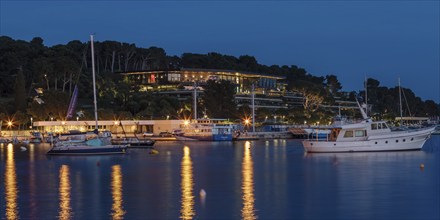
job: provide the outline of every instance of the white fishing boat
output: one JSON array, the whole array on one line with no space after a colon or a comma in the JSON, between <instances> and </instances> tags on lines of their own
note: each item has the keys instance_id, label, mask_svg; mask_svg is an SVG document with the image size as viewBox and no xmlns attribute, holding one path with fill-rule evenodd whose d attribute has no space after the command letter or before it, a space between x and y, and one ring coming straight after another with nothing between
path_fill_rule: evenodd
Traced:
<instances>
[{"instance_id":1,"label":"white fishing boat","mask_svg":"<svg viewBox=\"0 0 440 220\"><path fill-rule=\"evenodd\" d=\"M93 39L93 35L91 35L91 42L93 83L94 101L95 123L95 135L89 138L86 133L78 133L70 135L66 135L64 141L61 134L61 139L56 143L53 146L46 154L53 155L89 155L112 154L121 154L126 153L127 145L112 145L111 140L111 132L104 132L98 133L98 126L97 103L96 95L95 76L94 58Z\"/></svg>"},{"instance_id":2,"label":"white fishing boat","mask_svg":"<svg viewBox=\"0 0 440 220\"><path fill-rule=\"evenodd\" d=\"M414 150L420 150L424 144L434 130L434 126L425 128L397 131L392 131L388 126L385 121L372 121L366 114L358 102L358 106L362 114L363 118L361 122L331 127L330 134L326 139L314 139L304 140L302 143L306 152L359 152L382 151L391 151Z\"/></svg>"},{"instance_id":3,"label":"white fishing boat","mask_svg":"<svg viewBox=\"0 0 440 220\"><path fill-rule=\"evenodd\" d=\"M173 130L176 140L187 141L230 141L233 139L233 135L235 130L235 125L228 123L223 119L199 119L191 121L185 121L180 127L180 129Z\"/></svg>"}]
</instances>

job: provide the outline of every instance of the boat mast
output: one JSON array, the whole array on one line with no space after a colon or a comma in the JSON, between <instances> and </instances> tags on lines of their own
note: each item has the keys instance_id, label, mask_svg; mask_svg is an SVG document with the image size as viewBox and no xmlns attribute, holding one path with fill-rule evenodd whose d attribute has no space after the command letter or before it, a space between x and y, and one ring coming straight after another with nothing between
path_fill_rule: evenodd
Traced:
<instances>
[{"instance_id":1,"label":"boat mast","mask_svg":"<svg viewBox=\"0 0 440 220\"><path fill-rule=\"evenodd\" d=\"M98 122L97 105L96 91L95 78L95 70L94 53L94 46L93 41L94 43L93 36L94 35L90 35L91 43L91 50L92 62L92 66L93 84L93 89L94 101L94 105L95 123L95 130L98 130Z\"/></svg>"},{"instance_id":2,"label":"boat mast","mask_svg":"<svg viewBox=\"0 0 440 220\"><path fill-rule=\"evenodd\" d=\"M366 75L365 78L365 104L366 106L365 113L368 117L368 98L367 85L368 81Z\"/></svg>"},{"instance_id":3,"label":"boat mast","mask_svg":"<svg viewBox=\"0 0 440 220\"><path fill-rule=\"evenodd\" d=\"M400 127L402 126L403 120L402 102L401 93L402 93L401 90L400 76L398 79L399 94L399 98L400 114Z\"/></svg>"},{"instance_id":4,"label":"boat mast","mask_svg":"<svg viewBox=\"0 0 440 220\"><path fill-rule=\"evenodd\" d=\"M193 100L194 104L193 102L194 108L193 106L194 112L194 120L197 120L197 83L198 82L194 81L194 98Z\"/></svg>"},{"instance_id":5,"label":"boat mast","mask_svg":"<svg viewBox=\"0 0 440 220\"><path fill-rule=\"evenodd\" d=\"M255 132L255 92L254 83L252 83L252 132Z\"/></svg>"}]
</instances>

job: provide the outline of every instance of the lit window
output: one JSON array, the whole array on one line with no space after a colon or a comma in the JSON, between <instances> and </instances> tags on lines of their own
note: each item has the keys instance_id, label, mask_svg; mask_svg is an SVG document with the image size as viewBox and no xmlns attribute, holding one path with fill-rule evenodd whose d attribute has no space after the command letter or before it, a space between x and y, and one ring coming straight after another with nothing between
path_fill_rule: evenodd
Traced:
<instances>
[{"instance_id":1,"label":"lit window","mask_svg":"<svg viewBox=\"0 0 440 220\"><path fill-rule=\"evenodd\" d=\"M366 136L366 131L364 130L356 130L355 133L355 137L362 137Z\"/></svg>"},{"instance_id":2,"label":"lit window","mask_svg":"<svg viewBox=\"0 0 440 220\"><path fill-rule=\"evenodd\" d=\"M345 131L344 138L348 138L353 137L353 131Z\"/></svg>"}]
</instances>

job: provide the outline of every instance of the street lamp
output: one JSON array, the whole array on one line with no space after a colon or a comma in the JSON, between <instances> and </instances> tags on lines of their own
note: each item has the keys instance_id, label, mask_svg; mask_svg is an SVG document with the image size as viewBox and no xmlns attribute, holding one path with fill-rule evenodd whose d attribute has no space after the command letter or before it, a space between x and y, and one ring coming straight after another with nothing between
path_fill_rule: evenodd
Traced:
<instances>
[{"instance_id":1,"label":"street lamp","mask_svg":"<svg viewBox=\"0 0 440 220\"><path fill-rule=\"evenodd\" d=\"M30 129L32 129L33 125L33 117L30 118L31 124L30 125Z\"/></svg>"},{"instance_id":2,"label":"street lamp","mask_svg":"<svg viewBox=\"0 0 440 220\"><path fill-rule=\"evenodd\" d=\"M13 124L12 121L8 121L7 125L8 125L9 133L10 137L11 135L12 137L11 128Z\"/></svg>"},{"instance_id":3,"label":"street lamp","mask_svg":"<svg viewBox=\"0 0 440 220\"><path fill-rule=\"evenodd\" d=\"M47 77L47 74L44 74L44 77L46 81L47 85L47 90L49 90L49 81Z\"/></svg>"},{"instance_id":4,"label":"street lamp","mask_svg":"<svg viewBox=\"0 0 440 220\"><path fill-rule=\"evenodd\" d=\"M246 126L249 125L250 121L249 119L245 119L245 121L244 121Z\"/></svg>"}]
</instances>

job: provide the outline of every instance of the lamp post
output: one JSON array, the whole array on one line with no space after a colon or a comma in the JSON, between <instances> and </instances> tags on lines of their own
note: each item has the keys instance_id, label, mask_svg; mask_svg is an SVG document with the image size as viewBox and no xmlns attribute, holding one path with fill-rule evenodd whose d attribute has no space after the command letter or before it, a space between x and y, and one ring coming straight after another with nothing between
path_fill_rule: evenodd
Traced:
<instances>
[{"instance_id":1,"label":"lamp post","mask_svg":"<svg viewBox=\"0 0 440 220\"><path fill-rule=\"evenodd\" d=\"M44 77L46 81L47 85L47 90L49 91L50 90L49 87L49 81L47 77L47 74L44 74Z\"/></svg>"},{"instance_id":2,"label":"lamp post","mask_svg":"<svg viewBox=\"0 0 440 220\"><path fill-rule=\"evenodd\" d=\"M30 128L31 130L33 127L33 117L31 117L30 120L31 121Z\"/></svg>"}]
</instances>

